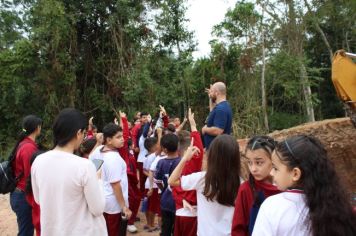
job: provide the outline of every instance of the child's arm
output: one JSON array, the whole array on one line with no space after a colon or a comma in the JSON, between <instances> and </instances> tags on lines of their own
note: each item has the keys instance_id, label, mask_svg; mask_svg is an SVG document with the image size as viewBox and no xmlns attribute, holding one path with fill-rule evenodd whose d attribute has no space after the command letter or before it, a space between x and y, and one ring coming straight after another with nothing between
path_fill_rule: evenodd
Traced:
<instances>
[{"instance_id":1,"label":"child's arm","mask_svg":"<svg viewBox=\"0 0 356 236\"><path fill-rule=\"evenodd\" d=\"M151 123L152 122L147 122L144 126L142 134L144 138L147 138L149 130Z\"/></svg>"},{"instance_id":2,"label":"child's arm","mask_svg":"<svg viewBox=\"0 0 356 236\"><path fill-rule=\"evenodd\" d=\"M124 213L127 218L130 218L132 213L130 209L127 207L124 199L122 190L121 186L120 181L119 182L111 183L110 183L113 189L116 199L119 204L121 208L123 213Z\"/></svg>"},{"instance_id":3,"label":"child's arm","mask_svg":"<svg viewBox=\"0 0 356 236\"><path fill-rule=\"evenodd\" d=\"M183 121L176 130L176 132L178 132L183 129L183 128L187 121L187 120L186 116Z\"/></svg>"},{"instance_id":4,"label":"child's arm","mask_svg":"<svg viewBox=\"0 0 356 236\"><path fill-rule=\"evenodd\" d=\"M127 165L128 161L128 155L129 151L128 146L128 142L130 134L129 133L128 121L125 113L119 111L120 121L120 126L122 126L124 143L123 147L119 148L119 152L120 154L124 159Z\"/></svg>"},{"instance_id":5,"label":"child's arm","mask_svg":"<svg viewBox=\"0 0 356 236\"><path fill-rule=\"evenodd\" d=\"M179 163L170 176L168 180L168 184L173 187L174 186L180 186L180 180L181 174L183 170L184 166L187 161L191 160L194 155L199 152L199 149L197 147L193 146L193 141L192 139L191 144L186 151L183 157Z\"/></svg>"},{"instance_id":6,"label":"child's arm","mask_svg":"<svg viewBox=\"0 0 356 236\"><path fill-rule=\"evenodd\" d=\"M149 176L148 174L149 179L149 183L150 187L149 185L149 190L147 194L147 196L151 196L153 191L153 180L154 182L153 177L154 174L153 171L149 170Z\"/></svg>"},{"instance_id":7,"label":"child's arm","mask_svg":"<svg viewBox=\"0 0 356 236\"><path fill-rule=\"evenodd\" d=\"M162 114L163 127L166 128L168 127L169 122L169 118L165 109L163 106L159 105L161 114Z\"/></svg>"},{"instance_id":8,"label":"child's arm","mask_svg":"<svg viewBox=\"0 0 356 236\"><path fill-rule=\"evenodd\" d=\"M143 172L148 178L149 176L149 171L145 169L144 168Z\"/></svg>"},{"instance_id":9,"label":"child's arm","mask_svg":"<svg viewBox=\"0 0 356 236\"><path fill-rule=\"evenodd\" d=\"M87 135L88 137L92 137L93 135L93 118L95 117L92 117L89 119L87 131Z\"/></svg>"}]
</instances>

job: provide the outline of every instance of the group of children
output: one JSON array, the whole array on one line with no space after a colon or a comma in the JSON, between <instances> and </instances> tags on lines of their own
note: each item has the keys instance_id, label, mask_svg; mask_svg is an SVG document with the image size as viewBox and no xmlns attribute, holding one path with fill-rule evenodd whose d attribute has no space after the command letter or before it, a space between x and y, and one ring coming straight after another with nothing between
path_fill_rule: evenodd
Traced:
<instances>
[{"instance_id":1,"label":"group of children","mask_svg":"<svg viewBox=\"0 0 356 236\"><path fill-rule=\"evenodd\" d=\"M63 232L73 235L117 235L126 229L131 232L136 232L135 223L140 204L145 212L146 220L145 230L152 232L159 231L162 236L212 235L356 235L356 221L346 191L341 184L323 146L316 138L300 135L278 142L267 136L256 136L251 138L242 150L235 138L229 135L220 135L214 138L207 151L204 146L191 109L183 123L170 121L164 107L160 106L160 112L152 120L148 113L141 112L131 126L125 114L120 111L114 122L104 126L102 133L98 133L91 118L85 139L82 116L72 110L61 113L54 123L54 137L55 149L39 156L31 170L27 167L24 177L28 177L31 171L33 196L31 206L38 203L38 214L41 210L41 224L45 219L45 235L59 235ZM20 140L14 150L18 153L25 146L29 146L39 133L42 121L38 120L32 125L26 145L22 145ZM104 161L95 178L93 167L87 166L86 157L90 160L98 159ZM20 211L14 208L23 187L21 181L18 192L12 193L11 199L13 208L19 219ZM241 177L241 162L246 159L250 175L245 182ZM59 231L78 222L79 214L89 225L76 226L71 231ZM30 158L23 159L17 153L16 173L23 171L19 167ZM74 155L64 154L60 152L73 153L77 149L82 161L74 160ZM32 218L39 235L39 215ZM62 164L65 177L55 174ZM80 195L76 186L84 186L84 192ZM189 122L190 132L183 129L185 122ZM76 126L75 119L69 115L81 117ZM88 208L91 216L87 216L84 208ZM57 166L45 170L45 165ZM57 186L50 186L53 178ZM58 207L52 208L53 200ZM68 159L67 163L62 163L64 158ZM100 193L105 197L101 202ZM106 227L103 229L104 218ZM87 229L95 225L94 229Z\"/></svg>"}]
</instances>

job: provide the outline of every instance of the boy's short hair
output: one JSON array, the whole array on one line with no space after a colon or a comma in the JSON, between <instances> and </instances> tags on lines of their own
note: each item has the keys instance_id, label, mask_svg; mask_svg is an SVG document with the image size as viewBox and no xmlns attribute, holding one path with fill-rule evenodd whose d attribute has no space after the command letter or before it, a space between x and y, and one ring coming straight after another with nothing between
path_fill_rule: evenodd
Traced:
<instances>
[{"instance_id":1,"label":"boy's short hair","mask_svg":"<svg viewBox=\"0 0 356 236\"><path fill-rule=\"evenodd\" d=\"M177 133L177 134L179 142L178 148L182 155L184 151L188 148L191 142L190 132L185 130L182 130Z\"/></svg>"},{"instance_id":2,"label":"boy's short hair","mask_svg":"<svg viewBox=\"0 0 356 236\"><path fill-rule=\"evenodd\" d=\"M146 116L150 114L147 112L141 112L140 117L143 118L141 117Z\"/></svg>"},{"instance_id":3,"label":"boy's short hair","mask_svg":"<svg viewBox=\"0 0 356 236\"><path fill-rule=\"evenodd\" d=\"M167 125L167 130L173 133L177 130L176 129L174 125L170 123L170 124Z\"/></svg>"},{"instance_id":4,"label":"boy's short hair","mask_svg":"<svg viewBox=\"0 0 356 236\"><path fill-rule=\"evenodd\" d=\"M144 143L144 147L150 152L153 147L158 143L158 139L155 137L150 137L146 139L145 139Z\"/></svg>"},{"instance_id":5,"label":"boy's short hair","mask_svg":"<svg viewBox=\"0 0 356 236\"><path fill-rule=\"evenodd\" d=\"M170 133L172 134L167 134L162 137L161 140L161 146L166 149L167 149L168 152L172 153L177 151L178 147L178 143L179 141L177 135Z\"/></svg>"}]
</instances>

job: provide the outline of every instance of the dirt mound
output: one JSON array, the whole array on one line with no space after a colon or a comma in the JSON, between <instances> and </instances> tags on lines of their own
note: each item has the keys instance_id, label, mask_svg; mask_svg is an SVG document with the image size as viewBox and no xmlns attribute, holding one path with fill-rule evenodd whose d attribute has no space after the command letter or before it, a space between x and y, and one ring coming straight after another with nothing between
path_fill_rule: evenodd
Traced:
<instances>
[{"instance_id":1,"label":"dirt mound","mask_svg":"<svg viewBox=\"0 0 356 236\"><path fill-rule=\"evenodd\" d=\"M356 129L351 122L349 118L339 118L335 119L326 120L303 124L295 127L274 132L269 134L270 136L279 141L286 139L288 137L296 135L304 134L313 136L319 139L327 150L329 157L333 162L339 175L346 186L351 193L356 193ZM238 139L241 151L244 151L247 143L248 139ZM243 169L242 173L245 178L248 172L247 165L243 158Z\"/></svg>"},{"instance_id":2,"label":"dirt mound","mask_svg":"<svg viewBox=\"0 0 356 236\"><path fill-rule=\"evenodd\" d=\"M273 137L277 140L282 140L290 136L301 134L311 135L319 139L326 149L330 158L334 163L337 171L350 192L356 192L356 129L352 124L349 118L339 118L333 119L309 123L283 130L274 132L269 135Z\"/></svg>"}]
</instances>

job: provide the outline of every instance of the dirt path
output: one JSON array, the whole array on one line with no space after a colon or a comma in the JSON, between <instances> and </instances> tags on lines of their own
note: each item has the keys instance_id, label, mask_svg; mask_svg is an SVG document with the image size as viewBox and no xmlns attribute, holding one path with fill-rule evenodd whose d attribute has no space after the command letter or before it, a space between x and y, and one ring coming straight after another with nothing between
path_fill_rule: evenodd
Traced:
<instances>
[{"instance_id":1,"label":"dirt path","mask_svg":"<svg viewBox=\"0 0 356 236\"><path fill-rule=\"evenodd\" d=\"M0 236L16 236L17 234L17 228L16 217L9 204L9 195L1 195L0 193ZM139 231L138 233L132 234L128 233L127 235L146 236L158 236L160 232L154 232L150 233L148 232L144 232L143 227L145 220L144 215L141 214L143 213L139 213L139 217L141 218L141 222L136 222L136 227L138 227Z\"/></svg>"}]
</instances>

